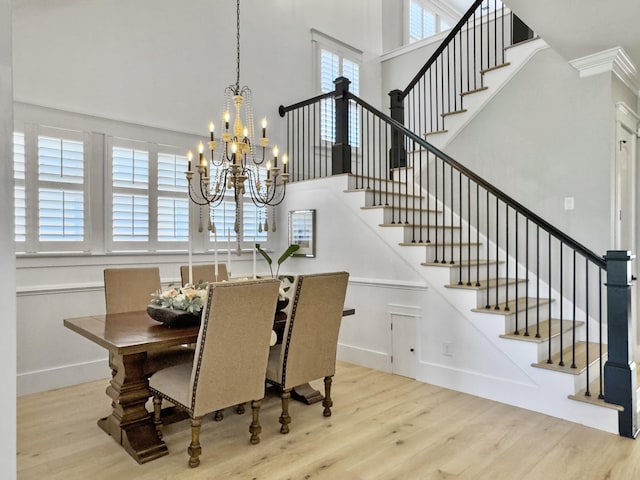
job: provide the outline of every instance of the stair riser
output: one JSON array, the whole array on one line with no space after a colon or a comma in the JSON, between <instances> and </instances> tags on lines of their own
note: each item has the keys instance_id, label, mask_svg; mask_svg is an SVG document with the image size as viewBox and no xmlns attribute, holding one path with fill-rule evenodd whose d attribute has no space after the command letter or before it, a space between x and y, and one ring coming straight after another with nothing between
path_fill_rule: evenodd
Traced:
<instances>
[{"instance_id":1,"label":"stair riser","mask_svg":"<svg viewBox=\"0 0 640 480\"><path fill-rule=\"evenodd\" d=\"M586 371L575 377L575 392L578 392L586 388L587 384L587 380ZM596 362L589 367L589 383L591 383L595 380L600 377L600 362ZM590 392L592 395L597 397L600 392L599 386ZM602 358L602 368L604 371L604 365L607 361L608 355L605 353ZM565 364L570 364L571 360L570 358L565 360Z\"/></svg>"},{"instance_id":2,"label":"stair riser","mask_svg":"<svg viewBox=\"0 0 640 480\"><path fill-rule=\"evenodd\" d=\"M461 280L465 285L468 281L473 283L477 280L484 280L488 278L496 278L496 267L493 263L489 265L489 270L487 273L487 265L482 265L462 266L462 269L458 266L451 269L450 282L452 284L456 284ZM498 264L498 277L505 275L505 271L504 264Z\"/></svg>"},{"instance_id":3,"label":"stair riser","mask_svg":"<svg viewBox=\"0 0 640 480\"><path fill-rule=\"evenodd\" d=\"M403 213L401 215L398 209L393 210L390 208L385 208L383 216L383 223L388 224L408 221L413 224L433 225L437 221L439 225L443 224L443 213L422 211L409 211L407 214Z\"/></svg>"},{"instance_id":4,"label":"stair riser","mask_svg":"<svg viewBox=\"0 0 640 480\"><path fill-rule=\"evenodd\" d=\"M405 242L420 241L425 242L430 241L434 243L437 241L447 243L452 241L456 242L460 241L460 230L455 228L415 227L410 226L402 228L402 237L399 241ZM384 227L387 228L396 228L400 231L400 227Z\"/></svg>"},{"instance_id":5,"label":"stair riser","mask_svg":"<svg viewBox=\"0 0 640 480\"><path fill-rule=\"evenodd\" d=\"M433 244L426 244L421 248L425 248L425 256L423 261L430 262L438 261L441 262L448 263L452 261L456 262L460 260L476 259L476 249L472 247L470 252L468 253L466 246L464 246L461 252L458 245L454 245L452 250L450 245L439 244L437 247ZM420 249L419 245L414 247L405 247L408 248ZM467 256L470 253L470 257Z\"/></svg>"},{"instance_id":6,"label":"stair riser","mask_svg":"<svg viewBox=\"0 0 640 480\"><path fill-rule=\"evenodd\" d=\"M374 206L385 205L394 206L399 209L404 209L407 205L411 208L426 208L426 199L422 199L422 207L420 204L420 198L416 197L408 196L390 192L386 194L380 191L376 192L368 190L364 191L365 195L365 206ZM431 207L434 206L432 201Z\"/></svg>"},{"instance_id":7,"label":"stair riser","mask_svg":"<svg viewBox=\"0 0 640 480\"><path fill-rule=\"evenodd\" d=\"M571 345L573 338L573 332L569 330L563 333L562 340L562 349L559 335L551 339L551 354L552 356ZM548 346L548 342L545 342L539 346L538 358L538 362L544 362L549 358ZM581 341L582 334L581 330L585 327L583 326L578 326L576 333L576 341ZM530 327L530 334L535 336L535 324ZM565 363L569 362L570 364L571 358L564 358ZM546 332L541 332L542 335L546 335Z\"/></svg>"},{"instance_id":8,"label":"stair riser","mask_svg":"<svg viewBox=\"0 0 640 480\"><path fill-rule=\"evenodd\" d=\"M527 315L526 311L523 309L517 313L517 317L518 320L516 329L516 315L514 311L505 317L505 332L513 332L524 327L526 323ZM539 307L538 314L536 308L532 308L528 309L528 322L529 326L535 326L537 319L541 322L549 319L548 308L546 304Z\"/></svg>"},{"instance_id":9,"label":"stair riser","mask_svg":"<svg viewBox=\"0 0 640 480\"><path fill-rule=\"evenodd\" d=\"M497 289L497 301L496 298L496 286L490 286L488 293L486 288L483 288L477 291L477 308L483 308L488 304L492 306L508 301L511 301L517 298L516 293L516 284L507 286L499 286ZM525 286L524 282L517 285L518 296L523 296ZM489 274L492 278L493 275Z\"/></svg>"},{"instance_id":10,"label":"stair riser","mask_svg":"<svg viewBox=\"0 0 640 480\"><path fill-rule=\"evenodd\" d=\"M413 195L419 195L420 193L419 187L411 181L409 182L402 181L389 182L372 179L365 179L350 177L348 184L350 190L366 190L374 192L381 192L384 196L385 192L389 194L394 193L409 193Z\"/></svg>"}]
</instances>

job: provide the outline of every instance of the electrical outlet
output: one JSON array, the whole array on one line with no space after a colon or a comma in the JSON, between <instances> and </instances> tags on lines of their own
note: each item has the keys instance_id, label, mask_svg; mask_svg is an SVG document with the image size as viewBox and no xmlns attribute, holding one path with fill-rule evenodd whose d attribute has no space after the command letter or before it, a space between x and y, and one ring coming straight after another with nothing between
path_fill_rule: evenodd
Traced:
<instances>
[{"instance_id":1,"label":"electrical outlet","mask_svg":"<svg viewBox=\"0 0 640 480\"><path fill-rule=\"evenodd\" d=\"M453 348L451 342L446 341L442 343L442 354L445 356L453 357Z\"/></svg>"},{"instance_id":2,"label":"electrical outlet","mask_svg":"<svg viewBox=\"0 0 640 480\"><path fill-rule=\"evenodd\" d=\"M564 200L564 209L567 210L573 210L574 208L574 197L565 197Z\"/></svg>"}]
</instances>

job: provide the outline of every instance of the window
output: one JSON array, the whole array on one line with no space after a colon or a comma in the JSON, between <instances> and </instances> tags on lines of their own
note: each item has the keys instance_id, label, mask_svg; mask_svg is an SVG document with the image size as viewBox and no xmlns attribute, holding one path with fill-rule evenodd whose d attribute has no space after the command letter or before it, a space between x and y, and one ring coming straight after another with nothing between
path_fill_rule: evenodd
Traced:
<instances>
[{"instance_id":1,"label":"window","mask_svg":"<svg viewBox=\"0 0 640 480\"><path fill-rule=\"evenodd\" d=\"M351 81L349 88L354 95L359 95L359 64L335 52L321 48L320 55L320 73L321 93L327 93L335 90L334 80L338 77L343 76L347 78ZM335 139L335 104L333 99L327 99L322 102L321 107L321 139L333 142ZM356 147L359 143L360 128L359 121L359 113L355 104L350 104L349 117L349 144Z\"/></svg>"},{"instance_id":2,"label":"window","mask_svg":"<svg viewBox=\"0 0 640 480\"><path fill-rule=\"evenodd\" d=\"M85 166L85 134L79 131L65 130L30 125L24 132L14 132L13 139L14 200L14 225L16 248L17 252L85 251L87 242L86 227L86 200L87 196Z\"/></svg>"},{"instance_id":3,"label":"window","mask_svg":"<svg viewBox=\"0 0 640 480\"><path fill-rule=\"evenodd\" d=\"M157 218L158 242L165 242L179 241L186 242L189 238L189 200L186 195L187 189L187 181L184 173L187 169L187 158L183 156L164 153L158 153L158 207Z\"/></svg>"},{"instance_id":4,"label":"window","mask_svg":"<svg viewBox=\"0 0 640 480\"><path fill-rule=\"evenodd\" d=\"M15 241L19 244L23 244L26 240L26 214L25 159L25 137L24 133L15 132L13 136L14 193L15 238Z\"/></svg>"},{"instance_id":5,"label":"window","mask_svg":"<svg viewBox=\"0 0 640 480\"><path fill-rule=\"evenodd\" d=\"M445 31L451 28L452 24L449 19L442 16L436 12L431 4L424 0L411 0L409 4L409 19L408 23L409 39L409 43L411 43L427 38L440 32Z\"/></svg>"},{"instance_id":6,"label":"window","mask_svg":"<svg viewBox=\"0 0 640 480\"><path fill-rule=\"evenodd\" d=\"M112 146L112 234L113 242L149 242L149 152L141 149Z\"/></svg>"}]
</instances>

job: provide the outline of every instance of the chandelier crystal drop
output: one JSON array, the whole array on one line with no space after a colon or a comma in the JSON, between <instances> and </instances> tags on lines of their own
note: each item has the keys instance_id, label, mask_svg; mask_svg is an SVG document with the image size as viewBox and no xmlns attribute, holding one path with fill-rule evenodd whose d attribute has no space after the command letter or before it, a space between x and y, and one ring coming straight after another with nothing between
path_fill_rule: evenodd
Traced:
<instances>
[{"instance_id":1,"label":"chandelier crystal drop","mask_svg":"<svg viewBox=\"0 0 640 480\"><path fill-rule=\"evenodd\" d=\"M253 102L251 90L246 86L240 87L240 0L237 0L236 73L236 83L225 88L225 102L222 117L224 127L219 139L215 134L215 126L213 122L209 122L209 140L207 145L209 153L205 154L205 146L203 142L199 142L197 165L191 150L187 153L188 165L186 175L190 200L197 205L206 206L213 210L221 204L227 194L233 191L236 212L234 226L239 247L242 231L240 212L244 195L248 193L253 203L259 208L265 208L265 231L268 230L266 207L279 205L284 198L289 177L286 153L280 160L278 146L273 147L271 160L266 160L265 155L269 145L269 140L266 135L267 125L266 117L261 121L261 135L258 146L255 141ZM211 221L208 228L215 233L215 223ZM231 125L232 112L234 120Z\"/></svg>"}]
</instances>

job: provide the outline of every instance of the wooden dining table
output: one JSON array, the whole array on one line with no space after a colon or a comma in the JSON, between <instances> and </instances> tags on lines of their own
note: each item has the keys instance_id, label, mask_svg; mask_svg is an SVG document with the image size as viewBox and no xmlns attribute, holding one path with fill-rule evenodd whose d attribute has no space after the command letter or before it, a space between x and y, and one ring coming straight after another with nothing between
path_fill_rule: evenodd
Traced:
<instances>
[{"instance_id":1,"label":"wooden dining table","mask_svg":"<svg viewBox=\"0 0 640 480\"><path fill-rule=\"evenodd\" d=\"M112 411L108 416L98 420L99 427L113 438L140 464L147 462L168 454L168 450L165 443L158 435L151 416L145 407L150 395L148 377L143 373L148 352L167 348L173 346L196 343L200 326L169 327L152 319L145 310L125 313L95 315L65 319L64 326L108 350L112 359L112 377L105 393L111 398ZM320 394L309 386L301 386L301 400L311 404L317 401ZM345 308L342 316L354 314L354 308ZM305 395L309 396L310 402L304 399Z\"/></svg>"}]
</instances>

